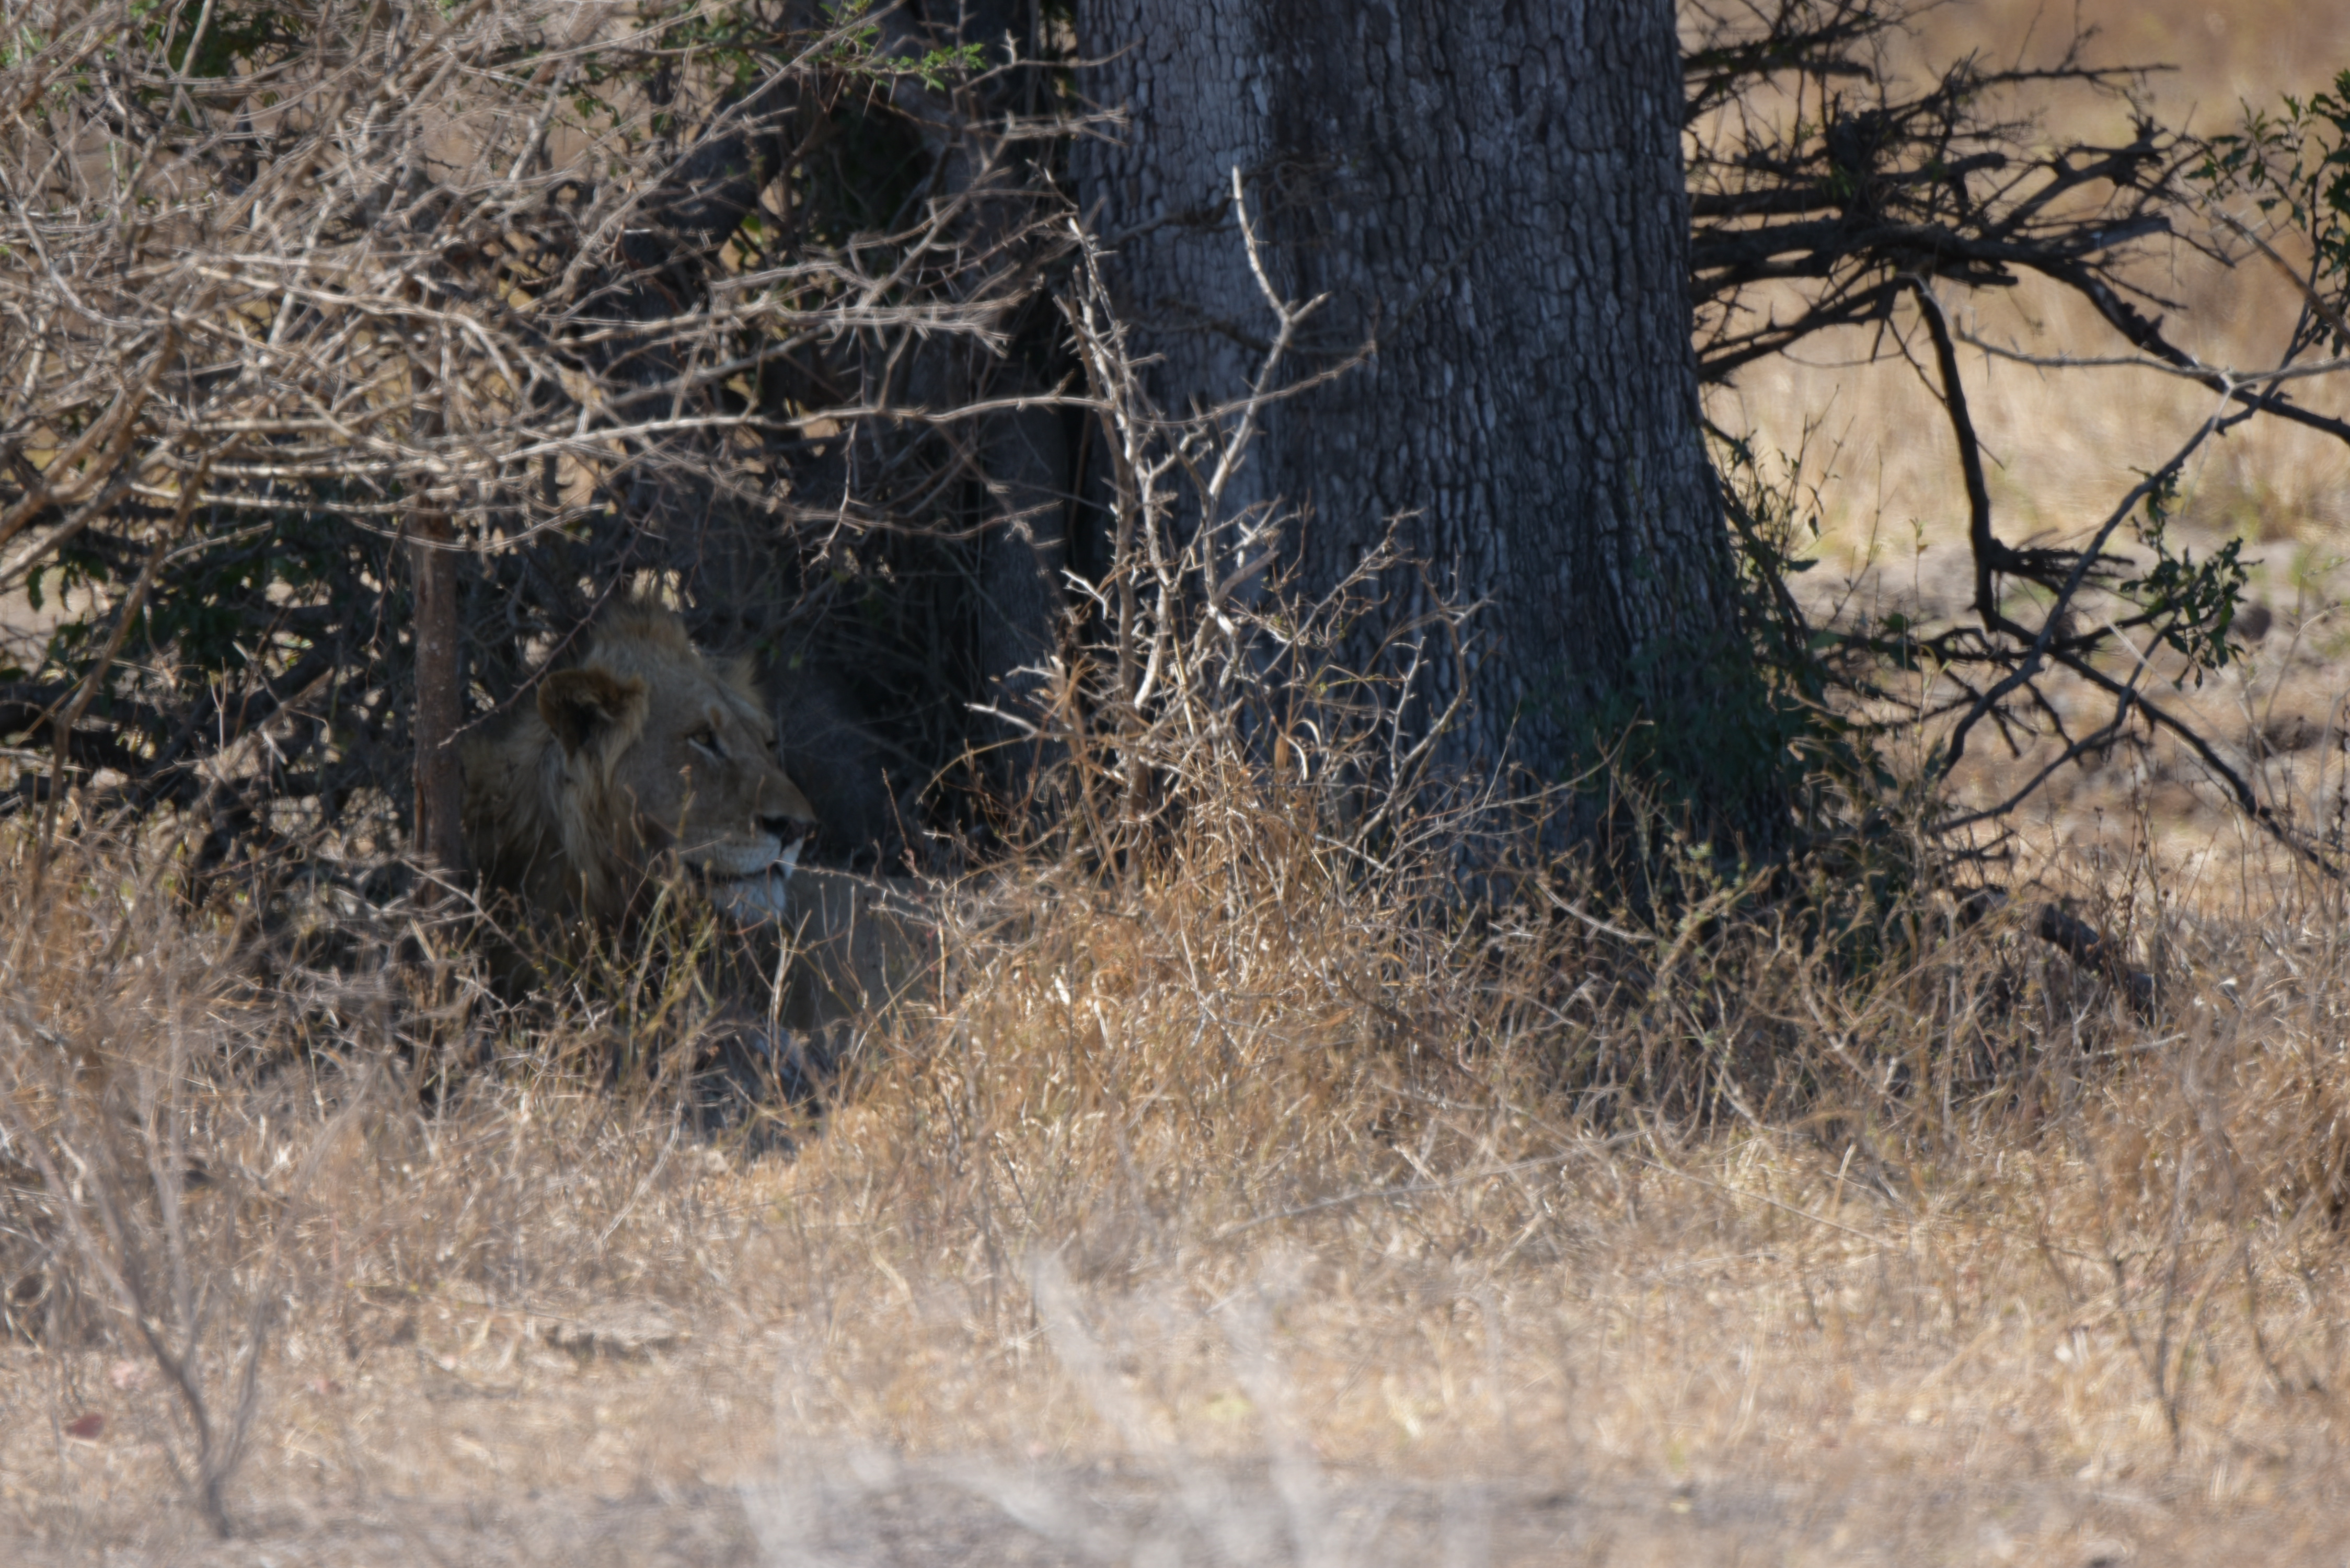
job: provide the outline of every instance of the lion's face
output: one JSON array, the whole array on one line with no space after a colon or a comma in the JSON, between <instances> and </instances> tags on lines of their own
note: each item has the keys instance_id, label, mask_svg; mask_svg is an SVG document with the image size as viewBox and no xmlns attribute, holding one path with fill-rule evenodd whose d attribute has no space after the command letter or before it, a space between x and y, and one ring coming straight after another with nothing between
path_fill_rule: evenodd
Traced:
<instances>
[{"instance_id":1,"label":"lion's face","mask_svg":"<svg viewBox=\"0 0 2350 1568\"><path fill-rule=\"evenodd\" d=\"M705 660L671 615L635 610L602 628L578 667L552 672L538 685L536 724L468 758L468 805L477 857L494 882L514 886L534 903L601 916L619 915L646 879L673 867L699 876L722 898L732 884L788 872L815 824L813 809L775 759L775 724L745 676Z\"/></svg>"},{"instance_id":2,"label":"lion's face","mask_svg":"<svg viewBox=\"0 0 2350 1568\"><path fill-rule=\"evenodd\" d=\"M629 673L598 662L552 675L540 686L539 711L566 753L567 769L583 791L601 795L612 809L601 814L621 831L620 853L643 867L664 857L715 883L761 876L795 858L800 843L814 826L812 807L775 761L773 723L747 694L715 674L697 657L690 666L670 660Z\"/></svg>"}]
</instances>

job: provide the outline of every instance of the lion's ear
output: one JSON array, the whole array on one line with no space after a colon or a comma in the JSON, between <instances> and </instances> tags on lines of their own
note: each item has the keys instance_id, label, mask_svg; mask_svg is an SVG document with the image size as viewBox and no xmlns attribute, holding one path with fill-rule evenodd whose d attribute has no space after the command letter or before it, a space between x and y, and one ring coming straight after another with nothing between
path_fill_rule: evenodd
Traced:
<instances>
[{"instance_id":1,"label":"lion's ear","mask_svg":"<svg viewBox=\"0 0 2350 1568\"><path fill-rule=\"evenodd\" d=\"M618 676L605 669L592 666L552 672L540 682L536 700L539 712L569 756L574 756L640 715L647 691L643 680Z\"/></svg>"}]
</instances>

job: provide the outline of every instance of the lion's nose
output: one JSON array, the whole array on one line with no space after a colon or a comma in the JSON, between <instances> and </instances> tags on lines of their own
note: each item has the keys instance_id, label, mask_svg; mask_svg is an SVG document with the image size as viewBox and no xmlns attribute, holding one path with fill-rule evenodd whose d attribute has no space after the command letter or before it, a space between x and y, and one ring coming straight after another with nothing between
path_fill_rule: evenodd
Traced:
<instances>
[{"instance_id":1,"label":"lion's nose","mask_svg":"<svg viewBox=\"0 0 2350 1568\"><path fill-rule=\"evenodd\" d=\"M771 834L780 842L788 843L805 836L814 826L793 814L760 815L757 820L764 830Z\"/></svg>"}]
</instances>

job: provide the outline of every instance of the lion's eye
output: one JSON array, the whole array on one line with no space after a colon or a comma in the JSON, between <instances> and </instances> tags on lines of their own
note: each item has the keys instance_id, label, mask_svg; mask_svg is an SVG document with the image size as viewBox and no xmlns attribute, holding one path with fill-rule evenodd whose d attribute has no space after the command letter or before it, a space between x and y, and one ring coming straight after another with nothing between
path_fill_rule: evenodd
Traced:
<instances>
[{"instance_id":1,"label":"lion's eye","mask_svg":"<svg viewBox=\"0 0 2350 1568\"><path fill-rule=\"evenodd\" d=\"M688 738L690 744L717 760L723 760L724 753L714 730L710 728L704 728L690 734Z\"/></svg>"}]
</instances>

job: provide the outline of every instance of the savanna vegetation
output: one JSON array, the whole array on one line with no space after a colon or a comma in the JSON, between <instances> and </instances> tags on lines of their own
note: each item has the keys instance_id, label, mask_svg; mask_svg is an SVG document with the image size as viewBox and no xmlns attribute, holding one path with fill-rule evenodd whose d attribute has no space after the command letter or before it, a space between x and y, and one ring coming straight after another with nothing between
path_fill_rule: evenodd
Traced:
<instances>
[{"instance_id":1,"label":"savanna vegetation","mask_svg":"<svg viewBox=\"0 0 2350 1568\"><path fill-rule=\"evenodd\" d=\"M2345 1532L2345 852L2350 748L2336 672L2350 237L2350 25L2293 7L2135 5L2075 38L2011 7L1835 0L1681 9L1692 341L1732 574L1736 712L1607 708L1571 769L1464 771L1442 745L1486 613L1397 526L1336 574L1291 552L1300 503L1237 482L1288 405L1362 369L1284 272L1312 169L1244 170L1190 243L1227 243L1258 291L1237 385L1176 389L1118 279L1120 246L1079 201L1085 139L1149 135L1087 94L1087 7L938 16L878 7L247 6L16 7L0 41L0 609L9 807L0 849L0 1531L17 1562L2332 1562ZM807 1093L712 1113L707 1073L738 999L724 923L688 898L566 947L473 902L444 796L463 740L503 720L615 597L661 597L831 737L782 746L795 771L854 755L828 863L919 885L941 957L931 984L850 1017ZM1428 612L1362 651L1404 582Z\"/></svg>"}]
</instances>

